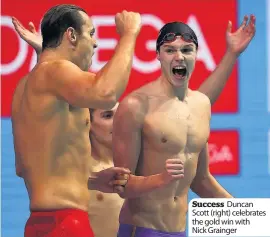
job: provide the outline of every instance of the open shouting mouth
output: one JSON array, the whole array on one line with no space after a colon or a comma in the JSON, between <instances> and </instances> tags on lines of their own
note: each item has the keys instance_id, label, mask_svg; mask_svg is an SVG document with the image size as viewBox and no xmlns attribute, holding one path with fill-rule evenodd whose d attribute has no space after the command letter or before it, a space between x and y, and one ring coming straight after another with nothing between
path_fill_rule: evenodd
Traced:
<instances>
[{"instance_id":1,"label":"open shouting mouth","mask_svg":"<svg viewBox=\"0 0 270 237\"><path fill-rule=\"evenodd\" d=\"M186 74L187 74L187 70L185 66L176 66L172 68L172 71L176 78L181 79L185 78Z\"/></svg>"}]
</instances>

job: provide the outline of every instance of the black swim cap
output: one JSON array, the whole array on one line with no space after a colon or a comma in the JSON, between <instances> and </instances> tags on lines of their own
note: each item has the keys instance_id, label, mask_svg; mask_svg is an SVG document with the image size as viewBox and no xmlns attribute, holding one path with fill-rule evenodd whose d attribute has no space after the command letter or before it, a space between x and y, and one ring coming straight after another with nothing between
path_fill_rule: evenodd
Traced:
<instances>
[{"instance_id":1,"label":"black swim cap","mask_svg":"<svg viewBox=\"0 0 270 237\"><path fill-rule=\"evenodd\" d=\"M180 22L171 22L166 24L161 28L156 43L156 50L159 51L160 47L164 42L164 38L167 34L172 33L176 35L182 36L186 36L190 38L190 42L191 40L196 46L196 50L198 47L198 42L197 37L195 33L187 24Z\"/></svg>"}]
</instances>

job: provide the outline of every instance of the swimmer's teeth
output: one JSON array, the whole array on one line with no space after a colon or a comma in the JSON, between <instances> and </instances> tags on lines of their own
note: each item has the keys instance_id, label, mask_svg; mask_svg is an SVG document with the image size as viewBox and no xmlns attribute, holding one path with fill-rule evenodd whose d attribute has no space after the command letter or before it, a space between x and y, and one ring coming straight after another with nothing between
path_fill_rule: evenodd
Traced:
<instances>
[{"instance_id":1,"label":"swimmer's teeth","mask_svg":"<svg viewBox=\"0 0 270 237\"><path fill-rule=\"evenodd\" d=\"M178 70L183 69L185 69L185 67L177 66L178 67L173 67Z\"/></svg>"},{"instance_id":2,"label":"swimmer's teeth","mask_svg":"<svg viewBox=\"0 0 270 237\"><path fill-rule=\"evenodd\" d=\"M177 66L173 68L173 73L176 74L180 75L185 76L186 72L186 68L182 66Z\"/></svg>"}]
</instances>

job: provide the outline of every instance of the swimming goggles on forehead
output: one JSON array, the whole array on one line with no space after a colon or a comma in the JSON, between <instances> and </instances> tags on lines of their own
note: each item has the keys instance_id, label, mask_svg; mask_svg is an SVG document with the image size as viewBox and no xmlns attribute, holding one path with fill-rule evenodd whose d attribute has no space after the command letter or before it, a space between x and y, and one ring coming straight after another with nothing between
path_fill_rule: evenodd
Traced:
<instances>
[{"instance_id":1,"label":"swimming goggles on forehead","mask_svg":"<svg viewBox=\"0 0 270 237\"><path fill-rule=\"evenodd\" d=\"M182 34L178 33L167 33L160 42L159 45L160 46L165 43L169 43L175 41L177 37L181 37L185 42L193 42L196 46L197 48L198 43L197 41L191 34L187 33Z\"/></svg>"}]
</instances>

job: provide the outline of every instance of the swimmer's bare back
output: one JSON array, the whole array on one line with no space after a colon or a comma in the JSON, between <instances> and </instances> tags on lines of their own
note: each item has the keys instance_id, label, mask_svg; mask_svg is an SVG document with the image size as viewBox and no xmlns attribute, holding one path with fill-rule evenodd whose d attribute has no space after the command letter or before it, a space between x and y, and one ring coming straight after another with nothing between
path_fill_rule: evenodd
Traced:
<instances>
[{"instance_id":1,"label":"swimmer's bare back","mask_svg":"<svg viewBox=\"0 0 270 237\"><path fill-rule=\"evenodd\" d=\"M200 93L189 90L187 100L183 102L175 98L170 98L164 94L158 85L158 81L142 87L126 98L119 106L114 118L116 135L115 136L115 158L122 153L123 161L119 163L115 162L115 165L124 165L129 168L137 176L148 176L158 174L164 172L166 160L172 158L177 158L184 162L184 178L173 181L169 184L136 198L127 198L121 211L120 218L120 223L130 224L170 232L177 232L185 230L188 192L196 173L199 154L206 144L209 136L210 106L209 98ZM117 126L117 125L122 126L123 135ZM122 138L125 140L125 146L121 146ZM142 117L142 112L144 117L139 123L137 118ZM129 122L128 126L125 126L125 121ZM132 133L132 138L126 137ZM123 119L119 118L123 115ZM132 182L131 177L129 182ZM132 153L129 154L130 149Z\"/></svg>"},{"instance_id":2,"label":"swimmer's bare back","mask_svg":"<svg viewBox=\"0 0 270 237\"><path fill-rule=\"evenodd\" d=\"M18 164L17 169L21 174L25 181L31 202L30 204L31 210L54 209L58 209L71 207L83 209L87 206L88 200L88 192L86 183L89 176L89 170L85 169L90 152L90 147L89 140L87 135L90 127L89 113L87 109L76 108L71 106L56 95L50 85L50 80L51 63L44 63L38 65L24 80L17 88L13 101L12 116L14 132L14 141Z\"/></svg>"},{"instance_id":3,"label":"swimmer's bare back","mask_svg":"<svg viewBox=\"0 0 270 237\"><path fill-rule=\"evenodd\" d=\"M12 117L14 142L16 157L16 173L24 179L29 195L31 210L40 210L70 208L78 208L84 210L88 210L89 196L89 191L87 185L87 181L89 177L89 157L91 153L91 146L89 142L89 136L90 122L88 106L98 107L102 102L105 107L110 107L110 105L105 103L100 97L94 85L94 74L82 71L74 64L65 60L58 61L40 62L19 84L14 95L12 109Z\"/></svg>"}]
</instances>

